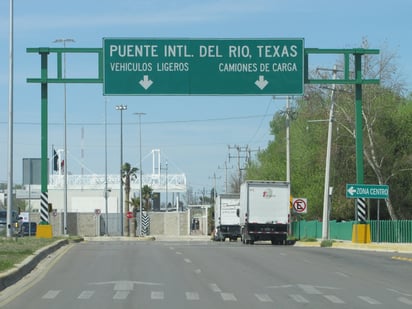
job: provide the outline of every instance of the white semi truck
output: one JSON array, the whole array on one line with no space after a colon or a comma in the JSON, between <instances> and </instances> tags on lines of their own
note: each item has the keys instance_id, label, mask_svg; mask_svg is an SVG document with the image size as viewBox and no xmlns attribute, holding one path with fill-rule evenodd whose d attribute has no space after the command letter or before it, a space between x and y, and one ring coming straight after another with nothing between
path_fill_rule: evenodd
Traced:
<instances>
[{"instance_id":1,"label":"white semi truck","mask_svg":"<svg viewBox=\"0 0 412 309\"><path fill-rule=\"evenodd\" d=\"M272 244L288 244L287 239L289 222L290 204L290 185L288 182L272 181L247 181L241 184L240 195L240 205L239 214L241 230L241 239L244 244L252 244L256 241L264 241L270 240Z\"/></svg>"},{"instance_id":2,"label":"white semi truck","mask_svg":"<svg viewBox=\"0 0 412 309\"><path fill-rule=\"evenodd\" d=\"M225 241L226 237L227 239L236 241L240 236L240 225L239 216L237 215L239 208L240 198L239 194L221 194L216 198L215 209L215 235L214 239L218 241Z\"/></svg>"}]
</instances>

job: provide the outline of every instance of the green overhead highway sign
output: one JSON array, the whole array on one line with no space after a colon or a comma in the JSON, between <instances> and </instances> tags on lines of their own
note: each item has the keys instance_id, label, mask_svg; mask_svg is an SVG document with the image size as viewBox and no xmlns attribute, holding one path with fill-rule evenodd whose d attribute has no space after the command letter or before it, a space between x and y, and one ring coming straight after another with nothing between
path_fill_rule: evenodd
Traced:
<instances>
[{"instance_id":1,"label":"green overhead highway sign","mask_svg":"<svg viewBox=\"0 0 412 309\"><path fill-rule=\"evenodd\" d=\"M379 185L357 184L346 184L346 197L349 198L362 198L379 199L383 199L388 198L389 194L389 186L387 185Z\"/></svg>"},{"instance_id":2,"label":"green overhead highway sign","mask_svg":"<svg viewBox=\"0 0 412 309\"><path fill-rule=\"evenodd\" d=\"M304 39L156 39L134 38L103 38L103 86L105 95L302 95L304 82Z\"/></svg>"}]
</instances>

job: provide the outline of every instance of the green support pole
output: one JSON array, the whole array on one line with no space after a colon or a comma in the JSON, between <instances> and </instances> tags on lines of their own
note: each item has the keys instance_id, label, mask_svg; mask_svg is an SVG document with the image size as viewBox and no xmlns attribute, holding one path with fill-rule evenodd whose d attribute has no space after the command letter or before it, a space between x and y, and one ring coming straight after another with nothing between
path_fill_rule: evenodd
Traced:
<instances>
[{"instance_id":1,"label":"green support pole","mask_svg":"<svg viewBox=\"0 0 412 309\"><path fill-rule=\"evenodd\" d=\"M363 126L362 103L362 86L361 82L362 78L361 58L362 54L356 53L354 54L355 60L355 128L356 150L356 180L358 184L363 184L364 180L363 176L364 172L363 159ZM359 199L355 199L355 221L358 222L359 220L359 207L362 207L362 201ZM358 237L356 231L356 240Z\"/></svg>"},{"instance_id":2,"label":"green support pole","mask_svg":"<svg viewBox=\"0 0 412 309\"><path fill-rule=\"evenodd\" d=\"M49 222L48 211L48 150L48 85L47 81L48 69L48 51L40 51L41 59L41 124L41 206L40 213L41 221L45 222Z\"/></svg>"},{"instance_id":3,"label":"green support pole","mask_svg":"<svg viewBox=\"0 0 412 309\"><path fill-rule=\"evenodd\" d=\"M355 117L356 125L355 123L356 145L356 176L357 184L363 184L364 182L363 146L363 124L362 101L362 63L361 61L362 53L355 53ZM351 239L355 242L366 243L371 242L370 235L370 225L366 223L367 215L365 198L356 198L355 213L355 220L360 223L354 225L354 232Z\"/></svg>"},{"instance_id":4,"label":"green support pole","mask_svg":"<svg viewBox=\"0 0 412 309\"><path fill-rule=\"evenodd\" d=\"M361 60L362 54L355 54L355 77L356 81L355 90L355 114L356 128L355 126L356 134L356 179L358 184L364 184L364 176L363 153L363 126L362 103L362 75Z\"/></svg>"}]
</instances>

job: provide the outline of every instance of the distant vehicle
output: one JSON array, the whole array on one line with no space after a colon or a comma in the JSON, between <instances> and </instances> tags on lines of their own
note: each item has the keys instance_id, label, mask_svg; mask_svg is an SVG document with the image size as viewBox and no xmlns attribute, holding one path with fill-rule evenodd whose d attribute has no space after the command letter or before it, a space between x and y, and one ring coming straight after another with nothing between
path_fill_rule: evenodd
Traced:
<instances>
[{"instance_id":1,"label":"distant vehicle","mask_svg":"<svg viewBox=\"0 0 412 309\"><path fill-rule=\"evenodd\" d=\"M270 240L272 244L288 244L287 240L289 220L290 204L290 186L288 182L268 181L246 181L241 185L240 196L240 208L239 212L241 231L242 242L245 244L252 244L256 241L261 241Z\"/></svg>"},{"instance_id":2,"label":"distant vehicle","mask_svg":"<svg viewBox=\"0 0 412 309\"><path fill-rule=\"evenodd\" d=\"M6 225L7 223L7 211L5 210L1 210L0 213L0 225ZM12 223L14 223L18 222L19 218L18 217L18 213L16 211L12 211Z\"/></svg>"},{"instance_id":3,"label":"distant vehicle","mask_svg":"<svg viewBox=\"0 0 412 309\"><path fill-rule=\"evenodd\" d=\"M18 235L21 236L35 236L36 234L37 227L37 223L33 222L24 222L20 224Z\"/></svg>"},{"instance_id":4,"label":"distant vehicle","mask_svg":"<svg viewBox=\"0 0 412 309\"><path fill-rule=\"evenodd\" d=\"M239 194L221 194L216 198L215 209L215 225L216 227L214 240L219 241L225 241L226 237L227 239L236 241L240 236L240 224L239 218L237 214L239 207Z\"/></svg>"}]
</instances>

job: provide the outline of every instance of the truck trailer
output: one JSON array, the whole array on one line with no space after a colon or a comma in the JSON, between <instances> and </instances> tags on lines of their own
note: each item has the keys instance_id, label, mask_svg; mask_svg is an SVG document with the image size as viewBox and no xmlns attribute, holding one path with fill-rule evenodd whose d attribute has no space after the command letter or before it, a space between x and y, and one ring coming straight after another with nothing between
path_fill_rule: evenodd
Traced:
<instances>
[{"instance_id":1,"label":"truck trailer","mask_svg":"<svg viewBox=\"0 0 412 309\"><path fill-rule=\"evenodd\" d=\"M240 201L239 200L240 197L239 194L221 194L216 198L215 209L215 235L214 240L219 241L223 241L227 238L230 240L236 241L240 236L240 223L238 215L237 216Z\"/></svg>"},{"instance_id":2,"label":"truck trailer","mask_svg":"<svg viewBox=\"0 0 412 309\"><path fill-rule=\"evenodd\" d=\"M240 195L240 202L239 215L241 230L241 239L244 244L252 244L256 241L271 241L272 244L287 244L287 239L289 222L290 202L290 184L287 182L273 181L247 181L241 184Z\"/></svg>"}]
</instances>

